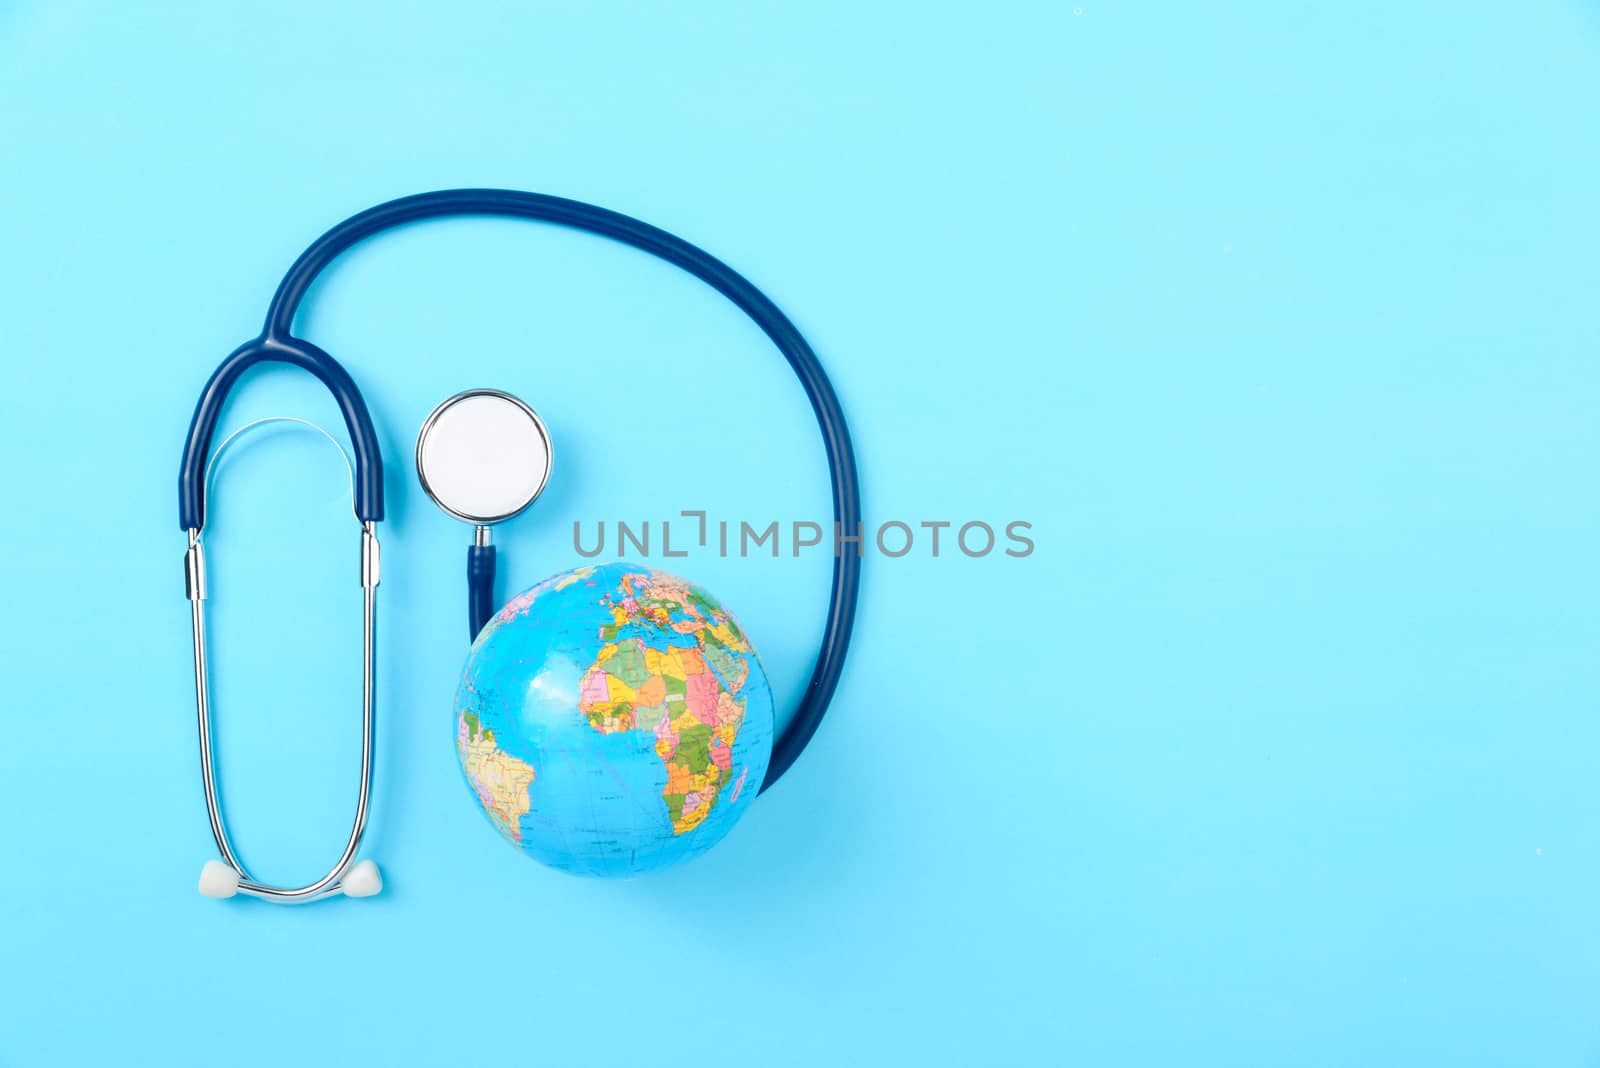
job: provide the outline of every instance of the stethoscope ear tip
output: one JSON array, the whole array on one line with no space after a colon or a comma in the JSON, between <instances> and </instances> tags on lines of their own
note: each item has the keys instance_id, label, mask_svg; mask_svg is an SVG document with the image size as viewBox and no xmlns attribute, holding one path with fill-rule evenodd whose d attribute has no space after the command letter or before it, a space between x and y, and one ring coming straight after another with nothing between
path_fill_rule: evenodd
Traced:
<instances>
[{"instance_id":1,"label":"stethoscope ear tip","mask_svg":"<svg viewBox=\"0 0 1600 1068\"><path fill-rule=\"evenodd\" d=\"M200 894L207 897L220 899L231 898L237 894L240 877L239 873L225 862L213 859L205 864L200 875L198 886Z\"/></svg>"},{"instance_id":2,"label":"stethoscope ear tip","mask_svg":"<svg viewBox=\"0 0 1600 1068\"><path fill-rule=\"evenodd\" d=\"M334 887L300 899L317 900L341 893L347 897L360 898L375 896L381 892L383 884L381 873L373 860L362 860L348 869ZM224 861L214 859L206 863L202 869L198 884L200 894L209 898L224 899L236 896L240 891L241 874ZM264 896L253 883L246 893L252 896ZM306 892L294 891L281 896L295 897Z\"/></svg>"},{"instance_id":3,"label":"stethoscope ear tip","mask_svg":"<svg viewBox=\"0 0 1600 1068\"><path fill-rule=\"evenodd\" d=\"M357 863L348 870L340 881L341 888L346 897L361 898L374 896L381 892L383 884L381 874L376 864L368 858Z\"/></svg>"}]
</instances>

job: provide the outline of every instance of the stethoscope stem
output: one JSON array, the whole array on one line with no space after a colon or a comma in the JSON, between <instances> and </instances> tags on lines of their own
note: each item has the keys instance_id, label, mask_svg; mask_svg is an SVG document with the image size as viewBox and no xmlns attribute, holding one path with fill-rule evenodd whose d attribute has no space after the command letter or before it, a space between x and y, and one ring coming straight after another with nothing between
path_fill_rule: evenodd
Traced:
<instances>
[{"instance_id":1,"label":"stethoscope stem","mask_svg":"<svg viewBox=\"0 0 1600 1068\"><path fill-rule=\"evenodd\" d=\"M492 617L496 609L494 589L497 566L497 552L491 541L491 531L489 526L479 523L475 528L473 544L467 550L467 573L469 628L469 642L474 641Z\"/></svg>"}]
</instances>

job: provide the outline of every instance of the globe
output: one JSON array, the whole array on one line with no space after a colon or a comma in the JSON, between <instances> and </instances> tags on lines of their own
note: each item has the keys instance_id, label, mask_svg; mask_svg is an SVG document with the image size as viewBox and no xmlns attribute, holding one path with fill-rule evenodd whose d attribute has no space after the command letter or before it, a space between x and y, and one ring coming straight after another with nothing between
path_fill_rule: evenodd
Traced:
<instances>
[{"instance_id":1,"label":"globe","mask_svg":"<svg viewBox=\"0 0 1600 1068\"><path fill-rule=\"evenodd\" d=\"M629 563L611 563L553 575L509 601L477 635L454 700L456 745L465 780L485 815L508 843L551 867L574 874L625 878L675 864L701 854L722 839L754 800L772 752L774 713L771 691L759 658L735 618L707 591L674 575Z\"/></svg>"}]
</instances>

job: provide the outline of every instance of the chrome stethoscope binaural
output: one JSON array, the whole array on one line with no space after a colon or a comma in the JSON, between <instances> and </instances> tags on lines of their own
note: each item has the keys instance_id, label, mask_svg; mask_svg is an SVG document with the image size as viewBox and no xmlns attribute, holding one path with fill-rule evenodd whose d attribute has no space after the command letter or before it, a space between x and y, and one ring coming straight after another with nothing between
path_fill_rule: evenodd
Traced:
<instances>
[{"instance_id":1,"label":"chrome stethoscope binaural","mask_svg":"<svg viewBox=\"0 0 1600 1068\"><path fill-rule=\"evenodd\" d=\"M857 532L860 526L859 488L847 425L831 384L806 340L768 297L726 264L686 241L626 215L564 198L510 190L464 189L433 192L397 199L362 212L327 231L296 260L273 296L262 333L235 350L216 368L199 398L188 433L179 475L179 519L188 541L184 567L191 617L202 782L211 829L222 859L206 863L200 879L201 893L219 898L241 894L279 903L302 903L339 895L365 898L381 891L382 877L371 859L357 860L368 817L374 754L375 595L381 573L376 526L384 517L381 450L366 403L348 372L324 350L292 333L294 317L313 280L341 253L370 236L406 223L461 214L521 217L585 230L636 247L692 273L726 296L757 324L787 358L812 403L829 460L834 517L840 531ZM326 875L301 887L277 887L250 877L233 844L219 802L207 670L203 532L212 440L225 399L244 371L264 362L285 362L314 374L329 390L341 411L352 446L354 513L360 527L360 583L363 593L362 750L355 818L344 849ZM419 432L415 464L426 493L447 513L475 526L467 567L470 633L475 636L494 610L495 551L489 528L525 509L541 492L550 470L551 450L546 428L533 409L509 393L477 388L452 396L433 411ZM860 556L842 552L835 554L831 596L819 653L797 711L774 747L763 791L790 768L819 726L839 680L848 647L859 586Z\"/></svg>"}]
</instances>

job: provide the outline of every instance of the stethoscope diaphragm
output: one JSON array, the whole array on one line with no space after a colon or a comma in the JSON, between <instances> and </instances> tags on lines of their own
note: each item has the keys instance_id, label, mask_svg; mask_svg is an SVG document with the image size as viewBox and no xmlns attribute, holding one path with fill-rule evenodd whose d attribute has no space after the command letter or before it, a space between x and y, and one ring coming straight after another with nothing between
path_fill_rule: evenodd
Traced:
<instances>
[{"instance_id":1,"label":"stethoscope diaphragm","mask_svg":"<svg viewBox=\"0 0 1600 1068\"><path fill-rule=\"evenodd\" d=\"M443 510L458 519L484 527L514 517L534 501L544 489L551 467L551 448L547 430L536 412L519 398L499 390L477 389L455 394L436 407L421 426L416 445L416 470L424 491Z\"/></svg>"}]
</instances>

